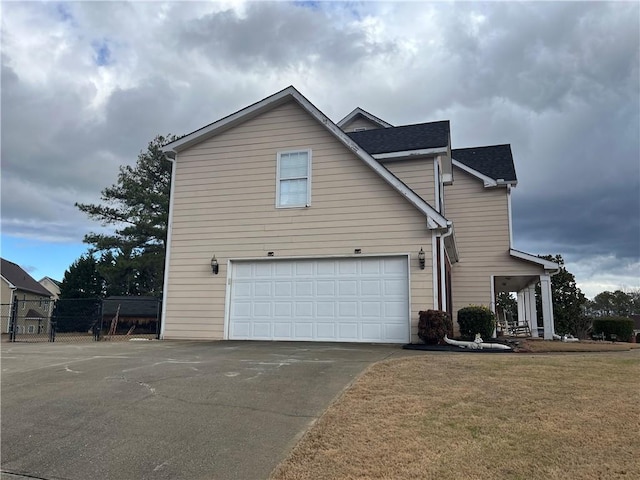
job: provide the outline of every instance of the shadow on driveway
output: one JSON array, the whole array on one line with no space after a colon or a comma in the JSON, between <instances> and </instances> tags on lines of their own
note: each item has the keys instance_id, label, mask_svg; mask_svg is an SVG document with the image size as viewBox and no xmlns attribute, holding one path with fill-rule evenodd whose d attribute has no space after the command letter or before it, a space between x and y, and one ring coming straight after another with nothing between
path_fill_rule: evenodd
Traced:
<instances>
[{"instance_id":1,"label":"shadow on driveway","mask_svg":"<svg viewBox=\"0 0 640 480\"><path fill-rule=\"evenodd\" d=\"M394 346L351 344L244 342L150 342L98 343L82 345L47 344L2 344L2 480L20 478L10 474L25 474L31 478L80 480L103 479L265 479L308 427L344 389L371 363L390 357L417 354Z\"/></svg>"}]
</instances>

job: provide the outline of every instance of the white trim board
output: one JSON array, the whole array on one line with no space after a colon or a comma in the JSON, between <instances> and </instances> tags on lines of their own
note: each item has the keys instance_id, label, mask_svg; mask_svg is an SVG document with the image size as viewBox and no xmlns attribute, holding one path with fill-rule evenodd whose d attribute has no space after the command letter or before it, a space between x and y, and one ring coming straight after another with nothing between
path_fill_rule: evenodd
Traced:
<instances>
[{"instance_id":1,"label":"white trim board","mask_svg":"<svg viewBox=\"0 0 640 480\"><path fill-rule=\"evenodd\" d=\"M485 188L489 188L501 186L510 186L514 187L517 185L517 181L505 181L501 179L497 180L485 175L478 171L452 158L452 164L457 167L469 174L483 181Z\"/></svg>"},{"instance_id":2,"label":"white trim board","mask_svg":"<svg viewBox=\"0 0 640 480\"><path fill-rule=\"evenodd\" d=\"M372 122L382 127L387 128L393 127L394 126L377 117L364 110L359 107L357 107L340 121L336 123L341 128L350 121L357 116L360 115Z\"/></svg>"},{"instance_id":3,"label":"white trim board","mask_svg":"<svg viewBox=\"0 0 640 480\"><path fill-rule=\"evenodd\" d=\"M560 268L559 264L538 257L534 255L519 251L514 249L510 249L509 252L510 256L522 260L537 264L541 266L546 270L556 271Z\"/></svg>"}]
</instances>

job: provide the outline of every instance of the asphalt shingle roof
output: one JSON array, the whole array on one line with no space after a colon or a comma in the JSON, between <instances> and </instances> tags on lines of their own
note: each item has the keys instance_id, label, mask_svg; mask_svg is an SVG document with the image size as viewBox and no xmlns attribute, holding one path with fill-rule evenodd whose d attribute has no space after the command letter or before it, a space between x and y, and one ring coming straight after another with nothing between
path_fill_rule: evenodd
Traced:
<instances>
[{"instance_id":1,"label":"asphalt shingle roof","mask_svg":"<svg viewBox=\"0 0 640 480\"><path fill-rule=\"evenodd\" d=\"M50 292L40 284L24 270L18 265L2 258L0 265L0 272L3 277L18 289L30 292L49 297L52 296Z\"/></svg>"},{"instance_id":2,"label":"asphalt shingle roof","mask_svg":"<svg viewBox=\"0 0 640 480\"><path fill-rule=\"evenodd\" d=\"M456 149L452 150L452 158L477 171L495 180L502 179L506 181L517 181L511 148L509 144L499 145Z\"/></svg>"},{"instance_id":3,"label":"asphalt shingle roof","mask_svg":"<svg viewBox=\"0 0 640 480\"><path fill-rule=\"evenodd\" d=\"M376 129L347 133L347 135L371 155L395 152L444 147L448 146L450 134L449 120L443 121Z\"/></svg>"}]
</instances>

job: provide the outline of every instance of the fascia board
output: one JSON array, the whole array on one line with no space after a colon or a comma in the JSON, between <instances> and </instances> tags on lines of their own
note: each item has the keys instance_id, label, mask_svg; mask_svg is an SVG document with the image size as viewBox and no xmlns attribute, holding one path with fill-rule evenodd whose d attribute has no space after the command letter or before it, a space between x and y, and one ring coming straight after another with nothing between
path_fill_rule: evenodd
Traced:
<instances>
[{"instance_id":1,"label":"fascia board","mask_svg":"<svg viewBox=\"0 0 640 480\"><path fill-rule=\"evenodd\" d=\"M510 249L509 252L512 257L540 265L546 270L557 270L560 268L559 264L538 257L534 255L519 251L520 250Z\"/></svg>"},{"instance_id":2,"label":"fascia board","mask_svg":"<svg viewBox=\"0 0 640 480\"><path fill-rule=\"evenodd\" d=\"M337 123L337 126L342 127L354 118L359 114L363 116L369 120L385 128L393 127L394 126L358 107Z\"/></svg>"},{"instance_id":3,"label":"fascia board","mask_svg":"<svg viewBox=\"0 0 640 480\"><path fill-rule=\"evenodd\" d=\"M498 186L498 182L494 179L483 174L452 158L453 165L468 173L473 176L483 181L485 188L494 187Z\"/></svg>"},{"instance_id":4,"label":"fascia board","mask_svg":"<svg viewBox=\"0 0 640 480\"><path fill-rule=\"evenodd\" d=\"M414 157L448 153L447 147L435 147L437 148L422 149L403 151L391 152L379 154L373 154L372 157L377 160L405 159Z\"/></svg>"},{"instance_id":5,"label":"fascia board","mask_svg":"<svg viewBox=\"0 0 640 480\"><path fill-rule=\"evenodd\" d=\"M8 285L10 289L15 290L18 288L14 285L7 279L3 276L0 275L0 278Z\"/></svg>"}]
</instances>

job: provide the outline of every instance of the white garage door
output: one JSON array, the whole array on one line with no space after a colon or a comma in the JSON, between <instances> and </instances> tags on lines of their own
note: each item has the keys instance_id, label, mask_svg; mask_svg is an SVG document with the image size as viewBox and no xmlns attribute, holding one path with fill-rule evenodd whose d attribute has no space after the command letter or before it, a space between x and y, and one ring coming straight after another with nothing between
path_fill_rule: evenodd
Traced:
<instances>
[{"instance_id":1,"label":"white garage door","mask_svg":"<svg viewBox=\"0 0 640 480\"><path fill-rule=\"evenodd\" d=\"M280 260L249 262L233 262L231 284L228 332L228 339L364 342L407 343L410 338L407 257L363 257L354 259Z\"/></svg>"}]
</instances>

